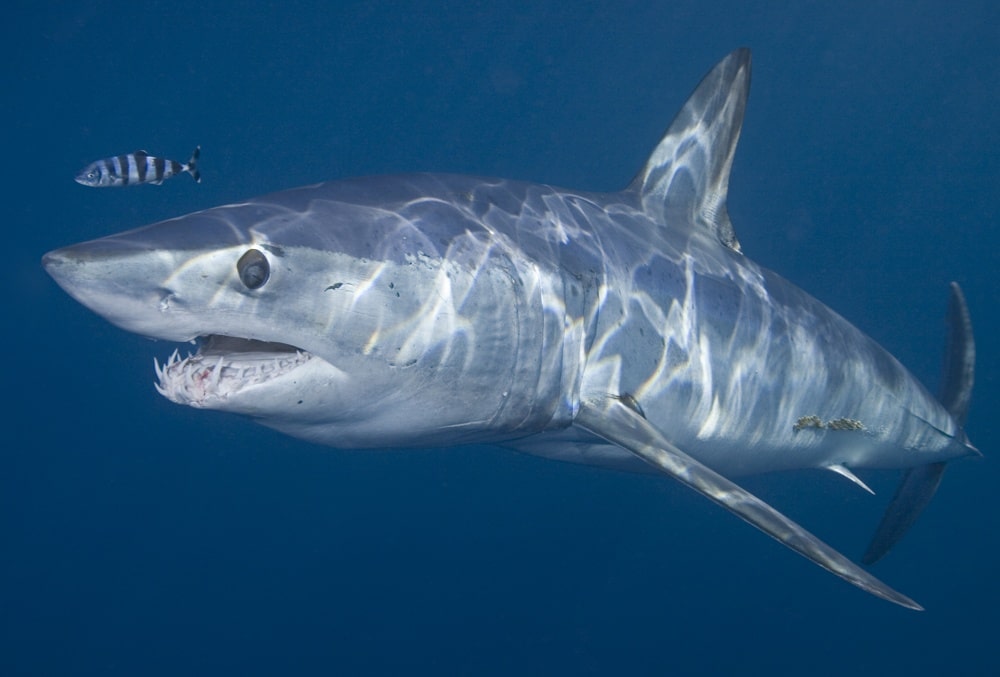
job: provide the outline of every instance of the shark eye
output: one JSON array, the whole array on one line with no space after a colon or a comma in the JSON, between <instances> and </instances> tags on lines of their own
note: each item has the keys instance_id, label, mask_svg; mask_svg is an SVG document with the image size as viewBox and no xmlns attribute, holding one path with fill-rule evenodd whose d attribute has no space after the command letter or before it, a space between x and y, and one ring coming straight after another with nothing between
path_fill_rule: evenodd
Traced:
<instances>
[{"instance_id":1,"label":"shark eye","mask_svg":"<svg viewBox=\"0 0 1000 677\"><path fill-rule=\"evenodd\" d=\"M267 282L270 272L269 264L267 259L258 249L249 249L241 256L236 265L241 282L249 289L253 290L261 287Z\"/></svg>"}]
</instances>

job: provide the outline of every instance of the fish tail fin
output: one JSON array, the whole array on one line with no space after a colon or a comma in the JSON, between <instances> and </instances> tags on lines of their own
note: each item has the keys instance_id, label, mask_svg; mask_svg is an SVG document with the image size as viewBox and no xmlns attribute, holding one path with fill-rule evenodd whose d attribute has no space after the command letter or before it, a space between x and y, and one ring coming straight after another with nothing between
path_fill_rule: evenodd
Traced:
<instances>
[{"instance_id":1,"label":"fish tail fin","mask_svg":"<svg viewBox=\"0 0 1000 677\"><path fill-rule=\"evenodd\" d=\"M965 427L974 383L975 347L971 320L967 304L962 291L957 282L952 282L947 314L948 332L941 387L939 400L959 425Z\"/></svg>"},{"instance_id":2,"label":"fish tail fin","mask_svg":"<svg viewBox=\"0 0 1000 677\"><path fill-rule=\"evenodd\" d=\"M186 171L191 174L196 183L201 183L201 175L198 166L198 160L200 156L200 144L194 150L186 165Z\"/></svg>"},{"instance_id":3,"label":"fish tail fin","mask_svg":"<svg viewBox=\"0 0 1000 677\"><path fill-rule=\"evenodd\" d=\"M942 381L938 399L960 427L965 426L974 381L975 347L970 316L964 296L958 284L952 282L947 314L948 327ZM944 461L908 469L904 475L899 486L882 519L862 560L866 564L873 564L883 557L906 533L933 497L941 481L945 467ZM958 439L970 449L970 453L976 453L960 428Z\"/></svg>"}]
</instances>

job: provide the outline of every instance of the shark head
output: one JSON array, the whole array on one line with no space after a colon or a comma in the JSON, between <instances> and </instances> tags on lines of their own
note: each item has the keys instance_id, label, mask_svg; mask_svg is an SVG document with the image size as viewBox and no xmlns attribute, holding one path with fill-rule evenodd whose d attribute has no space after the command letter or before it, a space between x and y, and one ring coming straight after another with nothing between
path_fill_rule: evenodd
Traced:
<instances>
[{"instance_id":1,"label":"shark head","mask_svg":"<svg viewBox=\"0 0 1000 677\"><path fill-rule=\"evenodd\" d=\"M197 343L197 352L182 359L177 351L156 369L159 392L176 403L252 416L262 423L299 437L340 447L410 446L441 442L498 440L570 421L572 403L566 402L562 347L542 334L521 331L526 316L543 311L549 277L519 266L505 238L475 225L461 210L429 195L437 184L431 177L363 179L318 185L209 210L50 252L43 259L44 268L73 298L121 328L158 340Z\"/></svg>"}]
</instances>

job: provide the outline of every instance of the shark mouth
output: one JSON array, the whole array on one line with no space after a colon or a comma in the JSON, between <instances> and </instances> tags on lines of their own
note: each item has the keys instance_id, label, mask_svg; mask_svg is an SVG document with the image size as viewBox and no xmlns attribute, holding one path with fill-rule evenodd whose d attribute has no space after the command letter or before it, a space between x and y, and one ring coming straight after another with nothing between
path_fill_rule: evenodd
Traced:
<instances>
[{"instance_id":1,"label":"shark mouth","mask_svg":"<svg viewBox=\"0 0 1000 677\"><path fill-rule=\"evenodd\" d=\"M163 365L154 357L154 366L158 381L155 386L159 393L175 403L196 407L208 407L248 388L283 376L313 359L312 354L287 344L217 335L198 337L198 351L183 358L176 349Z\"/></svg>"}]
</instances>

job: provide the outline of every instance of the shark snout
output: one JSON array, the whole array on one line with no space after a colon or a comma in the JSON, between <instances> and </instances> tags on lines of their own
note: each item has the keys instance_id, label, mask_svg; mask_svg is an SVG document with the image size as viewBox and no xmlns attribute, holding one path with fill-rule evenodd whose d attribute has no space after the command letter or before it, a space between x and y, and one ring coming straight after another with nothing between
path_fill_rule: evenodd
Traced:
<instances>
[{"instance_id":1,"label":"shark snout","mask_svg":"<svg viewBox=\"0 0 1000 677\"><path fill-rule=\"evenodd\" d=\"M147 243L130 238L116 237L110 237L89 241L50 251L42 256L42 264L47 273L62 287L72 294L71 288L87 281L94 282L101 280L109 283L124 282L130 273L130 263L143 259L156 258L147 256L156 249Z\"/></svg>"},{"instance_id":2,"label":"shark snout","mask_svg":"<svg viewBox=\"0 0 1000 677\"><path fill-rule=\"evenodd\" d=\"M111 237L82 243L51 251L43 255L41 263L45 270L63 290L83 305L115 324L134 332L149 336L158 336L165 333L159 324L163 322L163 295L169 292L162 284L169 274L169 259L162 253L144 243Z\"/></svg>"},{"instance_id":3,"label":"shark snout","mask_svg":"<svg viewBox=\"0 0 1000 677\"><path fill-rule=\"evenodd\" d=\"M62 266L64 266L69 260L65 253L65 249L57 249L44 254L42 258L42 266L50 276L55 277Z\"/></svg>"},{"instance_id":4,"label":"shark snout","mask_svg":"<svg viewBox=\"0 0 1000 677\"><path fill-rule=\"evenodd\" d=\"M74 278L80 276L81 258L76 255L76 247L67 247L48 252L42 256L42 265L46 272L64 289L70 291Z\"/></svg>"},{"instance_id":5,"label":"shark snout","mask_svg":"<svg viewBox=\"0 0 1000 677\"><path fill-rule=\"evenodd\" d=\"M76 265L97 262L109 262L147 252L152 251L154 248L145 243L129 238L108 237L89 241L54 250L45 254L42 259L42 264L49 273L61 267L72 264Z\"/></svg>"}]
</instances>

